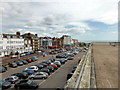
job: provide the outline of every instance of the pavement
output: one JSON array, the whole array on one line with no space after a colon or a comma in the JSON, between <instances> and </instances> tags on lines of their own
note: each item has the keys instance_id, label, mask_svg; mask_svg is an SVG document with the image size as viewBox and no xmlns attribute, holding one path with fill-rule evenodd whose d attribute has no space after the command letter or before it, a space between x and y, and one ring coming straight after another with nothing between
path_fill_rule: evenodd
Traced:
<instances>
[{"instance_id":1,"label":"pavement","mask_svg":"<svg viewBox=\"0 0 120 90\"><path fill-rule=\"evenodd\" d=\"M97 88L118 88L118 47L114 47L110 45L108 44L110 43L93 43L93 55L94 59L95 67L96 78Z\"/></svg>"}]
</instances>

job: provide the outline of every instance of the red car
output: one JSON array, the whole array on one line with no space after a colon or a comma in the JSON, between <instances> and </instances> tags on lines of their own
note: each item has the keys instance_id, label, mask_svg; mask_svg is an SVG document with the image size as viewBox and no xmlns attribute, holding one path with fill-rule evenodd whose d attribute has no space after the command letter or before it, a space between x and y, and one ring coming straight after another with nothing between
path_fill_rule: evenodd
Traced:
<instances>
[{"instance_id":1,"label":"red car","mask_svg":"<svg viewBox=\"0 0 120 90\"><path fill-rule=\"evenodd\" d=\"M29 63L33 62L33 60L29 59L27 59L25 60Z\"/></svg>"},{"instance_id":2,"label":"red car","mask_svg":"<svg viewBox=\"0 0 120 90\"><path fill-rule=\"evenodd\" d=\"M58 70L56 69L58 69L57 65L53 64L49 65L55 68L54 69Z\"/></svg>"}]
</instances>

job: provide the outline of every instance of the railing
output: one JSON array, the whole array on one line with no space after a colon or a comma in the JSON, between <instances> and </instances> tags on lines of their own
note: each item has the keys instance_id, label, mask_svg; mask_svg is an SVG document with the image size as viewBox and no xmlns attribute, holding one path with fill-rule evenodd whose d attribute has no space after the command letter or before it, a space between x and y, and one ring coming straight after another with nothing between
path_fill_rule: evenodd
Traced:
<instances>
[{"instance_id":1,"label":"railing","mask_svg":"<svg viewBox=\"0 0 120 90\"><path fill-rule=\"evenodd\" d=\"M87 52L82 58L78 66L77 67L77 68L72 77L68 80L66 85L65 88L66 89L71 89L71 88L75 90L79 89L78 90L80 89L78 88L96 88L95 78L94 67L94 63L92 58L91 57L91 44Z\"/></svg>"}]
</instances>

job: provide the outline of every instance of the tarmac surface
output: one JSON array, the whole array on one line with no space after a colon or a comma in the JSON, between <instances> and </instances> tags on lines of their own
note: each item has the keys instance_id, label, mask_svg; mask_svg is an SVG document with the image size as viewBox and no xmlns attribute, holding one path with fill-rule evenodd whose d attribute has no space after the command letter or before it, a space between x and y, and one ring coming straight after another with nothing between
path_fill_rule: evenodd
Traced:
<instances>
[{"instance_id":1,"label":"tarmac surface","mask_svg":"<svg viewBox=\"0 0 120 90\"><path fill-rule=\"evenodd\" d=\"M116 47L109 45L109 43L93 43L93 53L95 66L96 78L97 88L118 88L118 46L114 46Z\"/></svg>"}]
</instances>

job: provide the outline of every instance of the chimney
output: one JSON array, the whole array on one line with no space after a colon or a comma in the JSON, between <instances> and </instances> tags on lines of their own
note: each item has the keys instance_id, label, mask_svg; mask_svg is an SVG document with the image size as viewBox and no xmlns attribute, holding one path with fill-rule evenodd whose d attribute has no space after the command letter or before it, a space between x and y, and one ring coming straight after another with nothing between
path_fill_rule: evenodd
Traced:
<instances>
[{"instance_id":1,"label":"chimney","mask_svg":"<svg viewBox=\"0 0 120 90\"><path fill-rule=\"evenodd\" d=\"M16 35L19 36L20 36L20 32L16 32Z\"/></svg>"},{"instance_id":2,"label":"chimney","mask_svg":"<svg viewBox=\"0 0 120 90\"><path fill-rule=\"evenodd\" d=\"M37 37L37 34L34 35Z\"/></svg>"}]
</instances>

